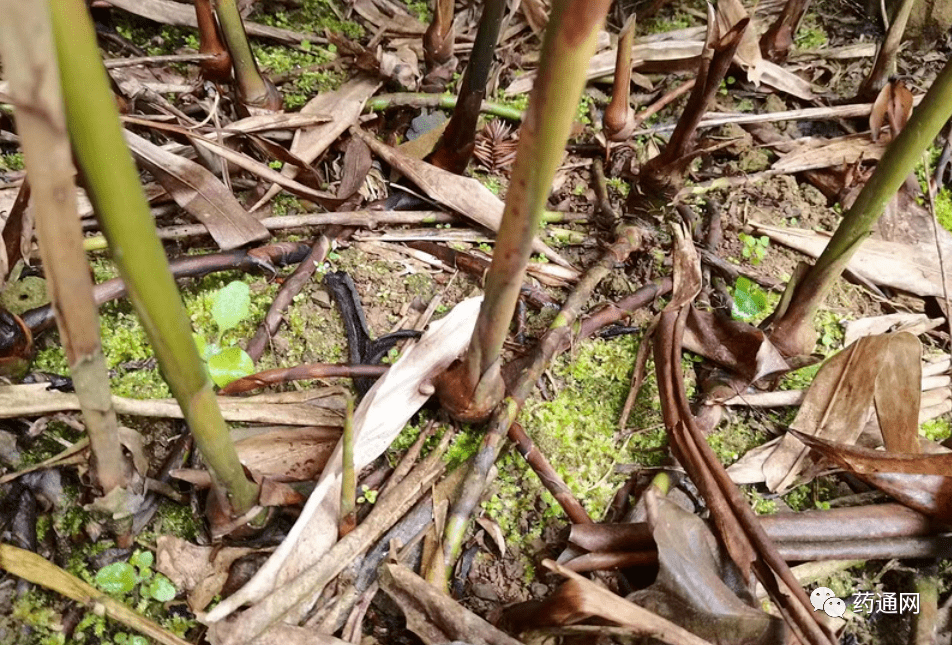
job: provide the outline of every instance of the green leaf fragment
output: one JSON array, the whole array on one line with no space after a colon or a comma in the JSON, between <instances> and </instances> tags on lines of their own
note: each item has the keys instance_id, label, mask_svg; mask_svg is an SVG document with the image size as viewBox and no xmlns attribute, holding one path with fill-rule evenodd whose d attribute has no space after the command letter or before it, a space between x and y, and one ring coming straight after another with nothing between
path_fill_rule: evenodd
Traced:
<instances>
[{"instance_id":1,"label":"green leaf fragment","mask_svg":"<svg viewBox=\"0 0 952 645\"><path fill-rule=\"evenodd\" d=\"M246 283L239 281L233 281L221 289L214 297L212 307L212 315L221 333L235 327L250 314L250 289Z\"/></svg>"},{"instance_id":2,"label":"green leaf fragment","mask_svg":"<svg viewBox=\"0 0 952 645\"><path fill-rule=\"evenodd\" d=\"M168 578L161 574L156 574L154 580L149 584L148 595L153 599L160 602L167 602L175 598L177 592L175 586Z\"/></svg>"},{"instance_id":3,"label":"green leaf fragment","mask_svg":"<svg viewBox=\"0 0 952 645\"><path fill-rule=\"evenodd\" d=\"M739 276L734 287L732 315L735 319L744 320L749 320L754 318L761 314L767 307L767 302L766 295L761 288L744 276Z\"/></svg>"},{"instance_id":4,"label":"green leaf fragment","mask_svg":"<svg viewBox=\"0 0 952 645\"><path fill-rule=\"evenodd\" d=\"M208 369L214 383L219 387L224 387L235 380L254 373L255 369L252 359L245 351L238 347L232 346L208 358Z\"/></svg>"},{"instance_id":5,"label":"green leaf fragment","mask_svg":"<svg viewBox=\"0 0 952 645\"><path fill-rule=\"evenodd\" d=\"M135 569L131 564L124 562L118 562L106 566L99 570L95 577L96 585L101 589L107 593L120 595L132 591L137 582L137 577Z\"/></svg>"}]
</instances>

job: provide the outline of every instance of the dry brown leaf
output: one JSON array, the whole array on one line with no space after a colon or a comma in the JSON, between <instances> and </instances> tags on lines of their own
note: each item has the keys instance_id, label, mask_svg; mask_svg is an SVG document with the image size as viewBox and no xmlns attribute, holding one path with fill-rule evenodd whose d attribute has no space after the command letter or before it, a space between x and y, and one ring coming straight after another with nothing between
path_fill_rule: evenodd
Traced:
<instances>
[{"instance_id":1,"label":"dry brown leaf","mask_svg":"<svg viewBox=\"0 0 952 645\"><path fill-rule=\"evenodd\" d=\"M916 337L906 332L864 337L830 359L818 372L791 427L800 432L847 444L855 443L875 405L884 437L889 434L893 441L905 441L904 437L918 438L918 420L921 374L921 345ZM771 491L787 491L797 483L807 466L807 448L792 435L788 433L764 462L763 471L766 484Z\"/></svg>"},{"instance_id":2,"label":"dry brown leaf","mask_svg":"<svg viewBox=\"0 0 952 645\"><path fill-rule=\"evenodd\" d=\"M310 115L317 114L331 114L334 121L296 130L290 149L291 154L307 163L312 163L335 141L358 120L366 101L370 98L380 85L380 81L364 76L359 76L343 84L334 92L321 93L302 107L300 114ZM260 208L280 192L281 188L276 182L255 205L250 208L252 212ZM297 177L298 169L286 165L280 172L286 177L291 178Z\"/></svg>"},{"instance_id":3,"label":"dry brown leaf","mask_svg":"<svg viewBox=\"0 0 952 645\"><path fill-rule=\"evenodd\" d=\"M196 13L190 3L184 3L167 0L110 0L110 4L131 13L162 24L193 27L198 28ZM294 46L299 46L302 41L310 41L312 37L307 34L244 20L243 24L248 36L258 36L275 40Z\"/></svg>"},{"instance_id":4,"label":"dry brown leaf","mask_svg":"<svg viewBox=\"0 0 952 645\"><path fill-rule=\"evenodd\" d=\"M209 171L197 163L166 151L147 140L129 131L125 131L126 140L137 160L147 168L178 204L205 226L221 249L230 250L252 242L269 238L271 233L261 222L246 211L228 188Z\"/></svg>"},{"instance_id":5,"label":"dry brown leaf","mask_svg":"<svg viewBox=\"0 0 952 645\"><path fill-rule=\"evenodd\" d=\"M952 521L952 453L928 454L883 452L829 441L794 431L797 437L811 448L873 486L880 489L904 504L927 515L946 521Z\"/></svg>"},{"instance_id":6,"label":"dry brown leaf","mask_svg":"<svg viewBox=\"0 0 952 645\"><path fill-rule=\"evenodd\" d=\"M264 477L283 482L312 481L322 472L341 435L340 427L305 427L301 428L279 428L262 431L257 428L233 429L232 434L241 462L252 471Z\"/></svg>"},{"instance_id":7,"label":"dry brown leaf","mask_svg":"<svg viewBox=\"0 0 952 645\"><path fill-rule=\"evenodd\" d=\"M683 342L685 348L719 364L751 383L767 377L781 374L791 369L780 353L770 342L762 331L746 323L717 316L710 312L698 310L692 306L685 331Z\"/></svg>"},{"instance_id":8,"label":"dry brown leaf","mask_svg":"<svg viewBox=\"0 0 952 645\"><path fill-rule=\"evenodd\" d=\"M222 133L238 133L247 134L277 130L289 130L313 126L332 121L333 117L326 114L303 113L297 112L295 113L276 113L251 116L233 122L222 127Z\"/></svg>"},{"instance_id":9,"label":"dry brown leaf","mask_svg":"<svg viewBox=\"0 0 952 645\"><path fill-rule=\"evenodd\" d=\"M407 625L426 645L438 645L463 639L469 642L484 645L519 645L519 641L494 627L485 620L470 611L403 565L388 563L381 567L380 586L397 604L406 617Z\"/></svg>"},{"instance_id":10,"label":"dry brown leaf","mask_svg":"<svg viewBox=\"0 0 952 645\"><path fill-rule=\"evenodd\" d=\"M355 138L351 138L347 143L345 149L340 183L337 194L339 199L347 199L355 194L363 183L372 166L372 158L370 150L365 143Z\"/></svg>"},{"instance_id":11,"label":"dry brown leaf","mask_svg":"<svg viewBox=\"0 0 952 645\"><path fill-rule=\"evenodd\" d=\"M385 29L385 33L422 36L426 30L426 26L399 6L392 3L387 3L376 0L356 0L352 4L355 11L362 17L379 29Z\"/></svg>"},{"instance_id":12,"label":"dry brown leaf","mask_svg":"<svg viewBox=\"0 0 952 645\"><path fill-rule=\"evenodd\" d=\"M548 16L550 9L550 3L546 0L522 0L521 7L523 13L530 27L537 36L542 34L548 21Z\"/></svg>"},{"instance_id":13,"label":"dry brown leaf","mask_svg":"<svg viewBox=\"0 0 952 645\"><path fill-rule=\"evenodd\" d=\"M844 165L852 165L864 160L879 160L887 147L885 143L871 143L866 133L849 135L827 140L810 139L805 141L793 141L794 148L772 165L771 171L783 174L791 174L808 170L825 168Z\"/></svg>"},{"instance_id":14,"label":"dry brown leaf","mask_svg":"<svg viewBox=\"0 0 952 645\"><path fill-rule=\"evenodd\" d=\"M360 469L384 452L406 423L429 398L432 393L431 379L443 371L463 353L470 339L482 298L472 298L459 304L445 317L431 324L419 341L398 360L364 397L354 414L355 468ZM210 612L209 621L220 621L245 603L259 600L318 561L330 548L337 538L337 519L340 500L341 464L341 447L339 443L297 522L286 539L271 557L245 586Z\"/></svg>"},{"instance_id":15,"label":"dry brown leaf","mask_svg":"<svg viewBox=\"0 0 952 645\"><path fill-rule=\"evenodd\" d=\"M502 218L504 207L503 202L476 179L460 176L406 155L396 149L386 145L358 127L351 131L359 137L378 155L412 181L428 196L480 225L493 231L498 231ZM533 243L533 251L543 254L553 262L574 272L570 264L557 253L536 237Z\"/></svg>"},{"instance_id":16,"label":"dry brown leaf","mask_svg":"<svg viewBox=\"0 0 952 645\"><path fill-rule=\"evenodd\" d=\"M847 269L854 274L874 284L887 286L921 296L943 296L942 275L935 244L932 239L924 239L916 245L870 238L863 242L848 264ZM814 258L819 257L830 238L829 234L789 227L776 227L754 222L755 233L766 235L773 241L797 250ZM952 257L952 244L948 240L948 233L940 227L944 258ZM947 283L952 292L952 275Z\"/></svg>"},{"instance_id":17,"label":"dry brown leaf","mask_svg":"<svg viewBox=\"0 0 952 645\"><path fill-rule=\"evenodd\" d=\"M655 495L657 513L652 526L654 541L658 549L659 572L654 584L629 596L631 601L712 642L737 642L766 645L785 641L784 621L773 617L754 607L754 599L743 584L733 590L724 580L741 580L739 572L730 570L734 565L720 554L716 539L708 526L701 518L686 511L667 498ZM746 602L740 598L746 595Z\"/></svg>"},{"instance_id":18,"label":"dry brown leaf","mask_svg":"<svg viewBox=\"0 0 952 645\"><path fill-rule=\"evenodd\" d=\"M250 548L198 546L174 536L164 535L158 537L156 553L156 570L170 579L177 589L186 591L190 609L194 612L202 611L221 590L227 579L231 563L255 550Z\"/></svg>"}]
</instances>

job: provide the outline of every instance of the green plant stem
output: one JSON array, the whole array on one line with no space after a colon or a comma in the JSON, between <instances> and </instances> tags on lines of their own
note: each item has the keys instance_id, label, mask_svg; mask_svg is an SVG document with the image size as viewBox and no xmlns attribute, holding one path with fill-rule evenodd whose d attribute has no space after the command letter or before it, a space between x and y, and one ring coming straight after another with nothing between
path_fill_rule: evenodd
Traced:
<instances>
[{"instance_id":1,"label":"green plant stem","mask_svg":"<svg viewBox=\"0 0 952 645\"><path fill-rule=\"evenodd\" d=\"M414 107L434 107L442 109L454 109L457 104L457 96L437 95L422 93L395 93L376 96L367 101L364 108L368 112L374 112L383 111L390 108L407 106ZM495 102L483 101L480 108L482 112L517 122L522 120L524 116L523 111Z\"/></svg>"},{"instance_id":2,"label":"green plant stem","mask_svg":"<svg viewBox=\"0 0 952 645\"><path fill-rule=\"evenodd\" d=\"M479 451L474 457L464 480L459 489L460 493L447 520L443 540L443 560L434 559L434 565L426 574L428 581L442 588L446 587L461 551L469 520L485 489L490 471L497 458L510 428L541 376L556 354L570 347L579 327L578 322L582 309L599 283L610 274L614 267L642 245L642 237L638 228L626 226L619 229L616 240L604 253L600 260L588 270L578 283L534 351L529 364L520 374L518 381L510 389L511 394L495 408Z\"/></svg>"},{"instance_id":3,"label":"green plant stem","mask_svg":"<svg viewBox=\"0 0 952 645\"><path fill-rule=\"evenodd\" d=\"M532 244L551 190L551 183L562 157L585 81L588 62L594 52L597 34L610 4L608 0L568 0L554 4L542 46L541 64L520 134L520 140L495 251L486 280L486 295L481 307L471 342L464 358L438 381L438 392L445 407L460 418L473 420L486 419L503 392L499 366L499 358L510 324L532 249Z\"/></svg>"},{"instance_id":4,"label":"green plant stem","mask_svg":"<svg viewBox=\"0 0 952 645\"><path fill-rule=\"evenodd\" d=\"M0 25L0 47L11 92L18 101L16 120L31 183L31 200L36 216L36 229L51 301L54 305L61 338L80 401L93 455L91 466L94 479L104 494L127 485L126 464L119 439L117 418L111 402L107 367L101 346L97 308L93 298L93 284L82 248L82 231L77 213L73 163L59 83L60 79L47 9L44 4L2 0L0 4L5 18ZM130 519L135 508L117 509L115 514ZM127 525L117 531L120 537L129 532Z\"/></svg>"},{"instance_id":5,"label":"green plant stem","mask_svg":"<svg viewBox=\"0 0 952 645\"><path fill-rule=\"evenodd\" d=\"M99 54L92 22L82 0L53 0L49 3L62 78L68 126L75 153L119 271L130 291L131 298L153 346L164 376L180 406L210 470L213 481L226 495L236 516L243 515L257 503L258 487L246 478L217 403L204 365L193 342L190 320L182 302L139 183L139 177L123 138L117 110Z\"/></svg>"},{"instance_id":6,"label":"green plant stem","mask_svg":"<svg viewBox=\"0 0 952 645\"><path fill-rule=\"evenodd\" d=\"M339 525L339 539L351 532L356 527L356 477L354 461L354 433L353 429L354 401L349 392L346 397L346 413L342 439L342 462L340 518Z\"/></svg>"},{"instance_id":7,"label":"green plant stem","mask_svg":"<svg viewBox=\"0 0 952 645\"><path fill-rule=\"evenodd\" d=\"M850 261L854 253L870 234L884 211L889 200L893 198L906 178L914 169L922 154L932 143L942 127L952 115L952 61L949 61L938 75L921 103L914 111L907 125L889 145L874 172L843 219L821 255L803 278L797 282L786 310L780 313L771 330L771 339L783 353L789 356L808 353L813 349L812 321L823 300Z\"/></svg>"},{"instance_id":8,"label":"green plant stem","mask_svg":"<svg viewBox=\"0 0 952 645\"><path fill-rule=\"evenodd\" d=\"M240 98L245 105L278 111L281 106L281 98L275 87L260 72L245 31L236 0L214 0L215 12L231 57Z\"/></svg>"}]
</instances>

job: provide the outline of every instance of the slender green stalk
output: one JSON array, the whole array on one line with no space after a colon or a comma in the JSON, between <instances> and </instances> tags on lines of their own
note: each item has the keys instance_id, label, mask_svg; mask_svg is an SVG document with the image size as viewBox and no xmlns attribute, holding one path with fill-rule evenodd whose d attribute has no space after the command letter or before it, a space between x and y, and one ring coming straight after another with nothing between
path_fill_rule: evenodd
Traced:
<instances>
[{"instance_id":1,"label":"slender green stalk","mask_svg":"<svg viewBox=\"0 0 952 645\"><path fill-rule=\"evenodd\" d=\"M365 105L365 111L370 112L383 111L392 107L410 106L415 107L437 107L441 109L455 109L458 102L456 96L437 95L426 93L396 93L376 96L368 100ZM521 121L524 116L523 111L495 102L483 101L480 108L482 112L512 121Z\"/></svg>"},{"instance_id":2,"label":"slender green stalk","mask_svg":"<svg viewBox=\"0 0 952 645\"><path fill-rule=\"evenodd\" d=\"M24 3L17 0L0 0L0 8L5 18L0 24L0 49L11 94L17 101L16 119L31 184L31 200L36 216L36 229L50 296L82 409L91 446L93 478L104 494L128 485L126 465L119 440L117 419L111 400L107 368L100 341L98 313L93 297L93 286L82 246L83 235L77 212L72 159L59 83L60 79L47 8L44 3ZM130 519L136 508L114 508L114 515ZM117 527L120 537L129 532L127 526Z\"/></svg>"},{"instance_id":3,"label":"slender green stalk","mask_svg":"<svg viewBox=\"0 0 952 645\"><path fill-rule=\"evenodd\" d=\"M914 169L925 149L932 143L942 127L952 115L952 61L949 61L938 75L921 103L914 111L907 125L888 147L872 175L843 219L821 255L803 278L797 282L786 310L779 312L770 334L772 342L787 356L806 354L811 352L815 343L813 317L836 280L841 274L860 245L871 233L890 199L894 197L902 184Z\"/></svg>"},{"instance_id":4,"label":"slender green stalk","mask_svg":"<svg viewBox=\"0 0 952 645\"><path fill-rule=\"evenodd\" d=\"M215 11L232 60L240 100L246 107L272 111L281 110L283 101L281 95L272 83L260 72L245 31L236 0L214 0Z\"/></svg>"},{"instance_id":5,"label":"slender green stalk","mask_svg":"<svg viewBox=\"0 0 952 645\"><path fill-rule=\"evenodd\" d=\"M532 248L532 241L540 223L556 169L560 163L586 77L588 62L594 52L597 33L608 9L609 0L564 0L555 2L543 42L541 57L542 62L520 133L520 141L495 252L486 280L486 293L470 345L464 358L438 380L438 390L441 402L451 413L470 421L486 419L502 396L504 389L499 370L500 354L508 331Z\"/></svg>"},{"instance_id":6,"label":"slender green stalk","mask_svg":"<svg viewBox=\"0 0 952 645\"><path fill-rule=\"evenodd\" d=\"M618 229L616 240L604 253L598 262L589 269L566 300L562 308L535 349L529 363L520 374L517 382L511 387L510 394L494 409L479 451L474 457L463 482L460 486L460 494L447 518L443 541L443 558L434 560L426 576L431 583L445 588L461 552L463 541L470 518L486 487L490 471L497 458L509 430L542 374L557 353L570 347L579 327L578 320L584 306L599 283L608 276L617 264L625 261L630 254L641 247L643 238L638 228L625 226Z\"/></svg>"},{"instance_id":7,"label":"slender green stalk","mask_svg":"<svg viewBox=\"0 0 952 645\"><path fill-rule=\"evenodd\" d=\"M152 344L164 376L181 407L216 484L226 495L236 516L243 515L257 503L258 487L246 479L202 361L193 340L189 317L183 305L139 183L139 177L123 138L117 111L99 55L93 25L83 0L49 0L53 30L62 77L68 127L75 155L82 170L86 185L120 273L129 288L131 297Z\"/></svg>"}]
</instances>

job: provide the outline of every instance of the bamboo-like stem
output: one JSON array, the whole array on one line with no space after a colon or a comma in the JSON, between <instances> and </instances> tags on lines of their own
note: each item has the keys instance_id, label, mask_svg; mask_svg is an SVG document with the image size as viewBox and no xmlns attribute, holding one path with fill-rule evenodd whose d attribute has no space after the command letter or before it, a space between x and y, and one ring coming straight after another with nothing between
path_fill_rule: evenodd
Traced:
<instances>
[{"instance_id":1,"label":"bamboo-like stem","mask_svg":"<svg viewBox=\"0 0 952 645\"><path fill-rule=\"evenodd\" d=\"M128 485L126 465L119 440L117 419L111 400L107 367L100 342L98 312L93 297L93 286L82 246L83 235L76 208L76 191L73 183L74 169L59 84L60 78L47 9L43 3L24 3L17 0L1 0L0 7L5 19L0 22L0 49L11 94L16 100L16 119L30 180L32 205L36 214L36 228L51 302L55 311L62 341L81 405L92 452L92 471L94 479L104 494ZM130 520L135 508L115 508L115 515L123 515ZM120 536L128 532L126 527L118 529Z\"/></svg>"},{"instance_id":2,"label":"bamboo-like stem","mask_svg":"<svg viewBox=\"0 0 952 645\"><path fill-rule=\"evenodd\" d=\"M53 0L49 3L62 78L68 126L75 154L86 181L88 191L107 238L119 271L130 290L131 297L152 344L163 373L182 410L219 491L225 493L236 517L245 514L257 503L258 487L246 478L215 397L207 372L193 341L190 319L183 305L139 183L139 177L123 138L117 111L99 54L92 22L82 0Z\"/></svg>"},{"instance_id":3,"label":"bamboo-like stem","mask_svg":"<svg viewBox=\"0 0 952 645\"><path fill-rule=\"evenodd\" d=\"M353 427L354 407L353 396L348 393L346 397L346 414L342 437L342 459L340 517L338 539L342 539L356 527L356 477L354 459L354 431Z\"/></svg>"},{"instance_id":4,"label":"bamboo-like stem","mask_svg":"<svg viewBox=\"0 0 952 645\"><path fill-rule=\"evenodd\" d=\"M380 95L369 99L365 105L365 112L378 112L394 107L437 107L443 109L455 109L458 102L457 97L453 96L436 95L428 93L396 93ZM499 103L483 101L480 108L482 112L512 121L521 121L524 115L522 111Z\"/></svg>"},{"instance_id":5,"label":"bamboo-like stem","mask_svg":"<svg viewBox=\"0 0 952 645\"><path fill-rule=\"evenodd\" d=\"M889 145L874 172L843 219L822 253L804 277L793 286L791 297L784 298L789 304L784 311L778 311L770 333L771 341L787 356L811 353L815 343L813 317L836 280L841 274L860 245L869 235L882 214L888 201L894 197L902 184L918 163L922 153L932 143L942 127L952 115L952 61L949 61L938 75L921 103L914 111L907 125Z\"/></svg>"},{"instance_id":6,"label":"bamboo-like stem","mask_svg":"<svg viewBox=\"0 0 952 645\"><path fill-rule=\"evenodd\" d=\"M434 165L460 175L468 164L474 148L477 123L486 90L487 83L504 11L506 6L506 0L485 0L478 30L468 65L461 81L459 97L450 120L439 143L430 160Z\"/></svg>"},{"instance_id":7,"label":"bamboo-like stem","mask_svg":"<svg viewBox=\"0 0 952 645\"><path fill-rule=\"evenodd\" d=\"M551 189L551 183L562 156L585 80L588 62L594 52L596 36L607 12L609 1L568 0L555 3L543 43L540 68L521 130L518 150L494 255L486 280L486 293L466 356L438 380L437 387L441 402L457 418L474 421L486 419L503 394L504 388L499 370L499 357L508 331L532 248L532 243Z\"/></svg>"},{"instance_id":8,"label":"bamboo-like stem","mask_svg":"<svg viewBox=\"0 0 952 645\"><path fill-rule=\"evenodd\" d=\"M510 427L544 371L556 354L569 346L578 326L577 322L583 308L598 284L609 275L618 262L622 262L634 251L641 247L642 237L638 228L626 226L619 229L616 240L605 252L600 260L587 271L568 298L536 348L529 363L510 390L510 395L495 408L479 451L474 457L460 489L460 494L447 520L443 540L443 562L436 560L425 576L432 583L445 589L461 551L466 529L473 511L481 498L487 484L490 470L497 458Z\"/></svg>"},{"instance_id":9,"label":"bamboo-like stem","mask_svg":"<svg viewBox=\"0 0 952 645\"><path fill-rule=\"evenodd\" d=\"M203 76L207 81L226 83L231 77L232 63L230 55L219 35L211 0L194 0L200 40L199 52L213 56L213 58L204 59L199 63Z\"/></svg>"},{"instance_id":10,"label":"bamboo-like stem","mask_svg":"<svg viewBox=\"0 0 952 645\"><path fill-rule=\"evenodd\" d=\"M726 33L719 35L713 7L708 4L708 25L704 48L702 52L697 79L684 110L669 141L661 153L647 162L641 172L639 180L640 191L632 191L627 205L634 211L645 208L640 202L648 201L649 205L660 198L666 201L682 185L687 166L692 158L691 154L698 126L703 117L706 106L710 104L733 59L750 19L744 18L735 23Z\"/></svg>"},{"instance_id":11,"label":"bamboo-like stem","mask_svg":"<svg viewBox=\"0 0 952 645\"><path fill-rule=\"evenodd\" d=\"M915 0L903 0L881 46L878 51L872 68L857 94L861 99L866 96L870 100L874 100L887 81L896 71L896 63L899 49Z\"/></svg>"},{"instance_id":12,"label":"bamboo-like stem","mask_svg":"<svg viewBox=\"0 0 952 645\"><path fill-rule=\"evenodd\" d=\"M483 5L483 11L469 61L460 84L459 96L451 118L430 160L433 165L459 175L467 168L476 143L476 125L479 120L479 113L486 95L486 83L489 79L489 75L503 14L506 8L506 0L486 0Z\"/></svg>"},{"instance_id":13,"label":"bamboo-like stem","mask_svg":"<svg viewBox=\"0 0 952 645\"><path fill-rule=\"evenodd\" d=\"M228 48L234 68L236 84L240 101L249 108L271 111L281 111L283 101L280 93L267 77L261 74L249 43L237 5L236 0L213 0L221 31Z\"/></svg>"},{"instance_id":14,"label":"bamboo-like stem","mask_svg":"<svg viewBox=\"0 0 952 645\"><path fill-rule=\"evenodd\" d=\"M619 142L627 140L631 135L635 126L633 111L630 104L630 92L632 53L634 39L635 17L631 16L626 23L619 36L611 101L604 114L604 128L606 136L610 141Z\"/></svg>"}]
</instances>

